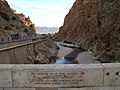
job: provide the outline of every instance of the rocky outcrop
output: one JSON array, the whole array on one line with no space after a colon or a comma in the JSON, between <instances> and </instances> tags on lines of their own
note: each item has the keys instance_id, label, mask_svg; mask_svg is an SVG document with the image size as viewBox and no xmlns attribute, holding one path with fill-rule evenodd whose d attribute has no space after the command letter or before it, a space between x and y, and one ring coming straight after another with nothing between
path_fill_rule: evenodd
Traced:
<instances>
[{"instance_id":1,"label":"rocky outcrop","mask_svg":"<svg viewBox=\"0 0 120 90\"><path fill-rule=\"evenodd\" d=\"M57 58L58 60L57 53L59 48L54 42L49 39L45 40L44 40L39 43L36 43L32 46L34 47L28 48L27 49L27 60L23 63L28 64L49 64L54 63Z\"/></svg>"},{"instance_id":2,"label":"rocky outcrop","mask_svg":"<svg viewBox=\"0 0 120 90\"><path fill-rule=\"evenodd\" d=\"M59 48L58 47L54 42L50 40L46 40L46 41L36 44L36 46L34 47L36 55L36 59L37 63L44 64L48 64L53 63L57 58L58 60L57 53Z\"/></svg>"},{"instance_id":3,"label":"rocky outcrop","mask_svg":"<svg viewBox=\"0 0 120 90\"><path fill-rule=\"evenodd\" d=\"M93 51L94 53L98 58L101 62L113 62L120 61L120 1L118 0L76 0L72 8L69 12L65 18L64 24L60 29L59 33L55 35L54 35L53 39L56 40L66 40L72 42L76 44L80 47L84 48L84 49Z\"/></svg>"},{"instance_id":4,"label":"rocky outcrop","mask_svg":"<svg viewBox=\"0 0 120 90\"><path fill-rule=\"evenodd\" d=\"M0 38L9 37L12 35L17 34L15 33L19 33L21 36L26 35L36 35L35 30L35 28L34 23L33 25L30 19L31 18L25 18L25 17L22 13L23 17L22 15L23 18L24 16L25 20L22 20L20 14L17 14L15 10L13 9L11 9L6 0L0 0Z\"/></svg>"}]
</instances>

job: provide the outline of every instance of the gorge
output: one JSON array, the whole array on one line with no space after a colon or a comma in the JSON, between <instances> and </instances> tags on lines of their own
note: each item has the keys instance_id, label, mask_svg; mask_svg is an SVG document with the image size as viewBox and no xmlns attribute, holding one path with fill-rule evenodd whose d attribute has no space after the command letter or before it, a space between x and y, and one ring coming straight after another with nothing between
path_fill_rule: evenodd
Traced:
<instances>
[{"instance_id":1,"label":"gorge","mask_svg":"<svg viewBox=\"0 0 120 90\"><path fill-rule=\"evenodd\" d=\"M24 14L20 13L17 13L15 9L12 9L9 5L6 0L0 0L0 43L0 64L49 64L53 62L55 60L52 58L57 58L56 53L58 49L57 45L51 40L49 39L44 40L40 39L41 38L36 39L33 37L37 37L36 31L35 30L35 26L32 22L29 16L26 18ZM26 39L30 37L32 39ZM35 43L38 42L39 40L39 43Z\"/></svg>"},{"instance_id":2,"label":"gorge","mask_svg":"<svg viewBox=\"0 0 120 90\"><path fill-rule=\"evenodd\" d=\"M63 41L65 40L69 42L71 42L77 45L77 46L86 50L89 50L93 52L100 62L119 62L120 60L120 1L118 0L76 0L73 6L70 10L68 14L66 16L64 22L64 24L60 29L58 33L54 35L53 40L59 41Z\"/></svg>"},{"instance_id":3,"label":"gorge","mask_svg":"<svg viewBox=\"0 0 120 90\"><path fill-rule=\"evenodd\" d=\"M52 38L55 41L64 41L73 43L76 47L82 49L86 51L90 51L94 54L98 61L105 63L116 62L120 62L120 14L120 1L116 0L112 1L111 0L107 1L99 0L94 1L90 0L76 0L69 12L66 16L64 22L63 26L61 27L60 28L59 32L55 34ZM20 13L18 14L15 9L11 9L7 2L8 1L2 0L0 2L0 38L5 38L10 37L13 35L18 34L21 36L35 36L37 35L35 31L35 26L31 21L29 16L26 18L24 14ZM37 58L38 62L44 55L44 60L46 59L47 55L51 54L52 56L51 57L57 58L56 54L54 54L54 56L52 52L56 52L58 51L58 47L56 45L52 40L47 40L49 41L44 42L42 47L40 44L36 49L38 53L36 54L39 56L35 56L35 61ZM47 50L51 52L50 53L46 54ZM41 46L40 50L42 51L37 50ZM44 43L46 47L44 47ZM35 52L32 53L36 53L36 51Z\"/></svg>"}]
</instances>

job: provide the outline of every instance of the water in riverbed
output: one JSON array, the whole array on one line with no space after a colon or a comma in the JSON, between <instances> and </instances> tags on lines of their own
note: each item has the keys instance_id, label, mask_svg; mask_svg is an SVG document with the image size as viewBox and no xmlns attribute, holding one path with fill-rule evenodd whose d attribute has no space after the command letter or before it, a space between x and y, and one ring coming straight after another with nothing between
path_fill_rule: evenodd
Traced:
<instances>
[{"instance_id":1,"label":"water in riverbed","mask_svg":"<svg viewBox=\"0 0 120 90\"><path fill-rule=\"evenodd\" d=\"M61 59L55 60L57 61L53 64L74 64L74 62L70 60L68 60L63 57Z\"/></svg>"}]
</instances>

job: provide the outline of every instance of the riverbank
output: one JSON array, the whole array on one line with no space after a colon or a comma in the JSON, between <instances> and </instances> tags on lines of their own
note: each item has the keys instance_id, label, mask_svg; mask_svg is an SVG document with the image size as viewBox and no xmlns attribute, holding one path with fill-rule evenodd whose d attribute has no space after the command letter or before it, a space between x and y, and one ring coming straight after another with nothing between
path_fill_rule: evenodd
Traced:
<instances>
[{"instance_id":1,"label":"riverbank","mask_svg":"<svg viewBox=\"0 0 120 90\"><path fill-rule=\"evenodd\" d=\"M92 52L88 51L85 51L80 49L74 48L69 48L72 47L76 47L72 44L68 44L59 42L56 42L56 43L59 47L60 48L57 55L59 58L65 57L67 59L75 60L73 61L76 62L79 64L90 64L99 63L101 62L97 61L97 59Z\"/></svg>"}]
</instances>

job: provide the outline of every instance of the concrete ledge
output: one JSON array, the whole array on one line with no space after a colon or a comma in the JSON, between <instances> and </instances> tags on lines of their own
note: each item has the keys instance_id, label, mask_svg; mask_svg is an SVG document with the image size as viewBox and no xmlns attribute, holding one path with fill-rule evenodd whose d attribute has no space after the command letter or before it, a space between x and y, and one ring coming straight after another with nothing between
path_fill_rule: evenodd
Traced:
<instances>
[{"instance_id":1,"label":"concrete ledge","mask_svg":"<svg viewBox=\"0 0 120 90\"><path fill-rule=\"evenodd\" d=\"M116 86L115 89L116 90L120 90L120 86Z\"/></svg>"},{"instance_id":2,"label":"concrete ledge","mask_svg":"<svg viewBox=\"0 0 120 90\"><path fill-rule=\"evenodd\" d=\"M57 90L93 90L92 87L86 87L84 88L60 88Z\"/></svg>"},{"instance_id":3,"label":"concrete ledge","mask_svg":"<svg viewBox=\"0 0 120 90\"><path fill-rule=\"evenodd\" d=\"M21 44L22 45L23 44L32 42L32 40L29 40L25 41L13 42L2 44L0 44L0 50L2 50L7 49L5 48L16 46ZM3 49L3 48L4 48L4 49Z\"/></svg>"},{"instance_id":4,"label":"concrete ledge","mask_svg":"<svg viewBox=\"0 0 120 90\"><path fill-rule=\"evenodd\" d=\"M107 88L110 86L116 87L115 88L116 90L120 90L119 88L120 84L120 63L113 63L111 64L84 64L58 65L26 65L22 64L16 65L10 65L6 64L4 65L0 65L0 87L3 88L8 88L6 87L13 88L25 88L23 87L30 88L49 87L63 88L78 87L84 87L88 88L90 87L94 87L93 90L102 90L101 88ZM83 88L79 90L88 90ZM108 89L104 89L106 90Z\"/></svg>"},{"instance_id":5,"label":"concrete ledge","mask_svg":"<svg viewBox=\"0 0 120 90\"><path fill-rule=\"evenodd\" d=\"M4 90L37 90L34 88L4 88Z\"/></svg>"},{"instance_id":6,"label":"concrete ledge","mask_svg":"<svg viewBox=\"0 0 120 90\"><path fill-rule=\"evenodd\" d=\"M41 42L48 40L46 39L42 39L44 40L40 40L32 41L33 40L23 41L19 42L11 44L12 43L9 44L8 42L6 45L2 44L2 46L0 43L0 52L5 51L16 48L28 45Z\"/></svg>"},{"instance_id":7,"label":"concrete ledge","mask_svg":"<svg viewBox=\"0 0 120 90\"><path fill-rule=\"evenodd\" d=\"M11 72L12 68L14 65L0 65L0 87L12 87L12 76Z\"/></svg>"},{"instance_id":8,"label":"concrete ledge","mask_svg":"<svg viewBox=\"0 0 120 90\"><path fill-rule=\"evenodd\" d=\"M108 86L104 87L93 87L93 90L115 90L114 87L115 86Z\"/></svg>"},{"instance_id":9,"label":"concrete ledge","mask_svg":"<svg viewBox=\"0 0 120 90\"><path fill-rule=\"evenodd\" d=\"M111 64L103 64L104 70L104 85L107 86L105 85L109 86L120 85L120 63L113 63Z\"/></svg>"}]
</instances>

